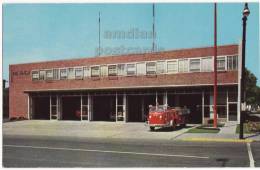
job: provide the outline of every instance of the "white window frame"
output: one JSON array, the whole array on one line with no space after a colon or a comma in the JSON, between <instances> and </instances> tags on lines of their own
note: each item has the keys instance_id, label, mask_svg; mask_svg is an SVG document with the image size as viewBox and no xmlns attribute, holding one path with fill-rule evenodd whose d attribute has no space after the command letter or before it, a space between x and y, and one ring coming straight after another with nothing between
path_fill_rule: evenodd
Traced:
<instances>
[{"instance_id":1,"label":"white window frame","mask_svg":"<svg viewBox=\"0 0 260 170\"><path fill-rule=\"evenodd\" d=\"M227 70L229 71L238 70L238 55L228 55L226 60L227 64L226 62L227 66ZM232 67L230 70L229 65L229 58L232 58ZM236 68L234 68L233 61L234 63L234 58L236 58Z\"/></svg>"},{"instance_id":2,"label":"white window frame","mask_svg":"<svg viewBox=\"0 0 260 170\"><path fill-rule=\"evenodd\" d=\"M117 72L118 76L126 76L126 63L120 63L115 65L117 65ZM123 65L124 67L124 69L121 75L121 72L119 70L119 65Z\"/></svg>"},{"instance_id":3,"label":"white window frame","mask_svg":"<svg viewBox=\"0 0 260 170\"><path fill-rule=\"evenodd\" d=\"M91 68L88 66L83 66L83 79L85 79L91 77ZM86 71L85 73L85 69L86 67Z\"/></svg>"},{"instance_id":4,"label":"white window frame","mask_svg":"<svg viewBox=\"0 0 260 170\"><path fill-rule=\"evenodd\" d=\"M39 70L32 70L31 73L32 81L38 81L39 79ZM37 78L34 78L34 74L38 75L37 76ZM33 73L36 72L38 73Z\"/></svg>"},{"instance_id":5,"label":"white window frame","mask_svg":"<svg viewBox=\"0 0 260 170\"><path fill-rule=\"evenodd\" d=\"M108 67L108 76L117 76L118 75L117 71L118 67L117 64L109 64ZM115 69L114 73L112 72L111 74L110 70L110 66L111 68L112 66L116 68ZM113 70L114 70L114 69L113 68Z\"/></svg>"},{"instance_id":6,"label":"white window frame","mask_svg":"<svg viewBox=\"0 0 260 170\"><path fill-rule=\"evenodd\" d=\"M155 61L149 61L147 62L146 63L146 75L156 75L157 71L157 62ZM155 64L152 69L147 67L149 66L148 65L151 63ZM147 70L150 69L151 69L151 71Z\"/></svg>"},{"instance_id":7,"label":"white window frame","mask_svg":"<svg viewBox=\"0 0 260 170\"><path fill-rule=\"evenodd\" d=\"M46 76L46 80L53 80L53 69L46 69L45 72ZM51 72L51 76L49 77L47 72L51 71L49 72Z\"/></svg>"},{"instance_id":8,"label":"white window frame","mask_svg":"<svg viewBox=\"0 0 260 170\"><path fill-rule=\"evenodd\" d=\"M60 80L64 80L68 79L68 69L66 68L60 68L59 75ZM65 78L61 76L62 71L66 70L64 71L66 71L66 77Z\"/></svg>"},{"instance_id":9,"label":"white window frame","mask_svg":"<svg viewBox=\"0 0 260 170\"><path fill-rule=\"evenodd\" d=\"M209 57L201 57L201 71L199 72L210 72L214 71L214 58L211 56L207 56ZM202 68L204 68L203 65L203 61L206 59L210 59L211 60L211 64L210 68L212 69L208 70L207 68L207 70Z\"/></svg>"},{"instance_id":10,"label":"white window frame","mask_svg":"<svg viewBox=\"0 0 260 170\"><path fill-rule=\"evenodd\" d=\"M167 67L166 72L168 74L177 74L179 69L178 66L179 68L178 63L178 59L173 59L171 60L167 60L166 63L166 69ZM176 62L176 71L172 72L169 72L168 62L169 63L170 62Z\"/></svg>"},{"instance_id":11,"label":"white window frame","mask_svg":"<svg viewBox=\"0 0 260 170\"><path fill-rule=\"evenodd\" d=\"M94 65L90 67L90 77L100 77L100 65ZM98 74L97 75L93 75L92 73L92 69L95 67L98 67Z\"/></svg>"},{"instance_id":12,"label":"white window frame","mask_svg":"<svg viewBox=\"0 0 260 170\"><path fill-rule=\"evenodd\" d=\"M227 69L227 57L225 56L217 56L217 71L226 71ZM218 59L220 58L224 58L225 63L224 64L224 70L219 70L218 67ZM214 60L214 59L213 58L213 60ZM214 64L214 61L213 62Z\"/></svg>"},{"instance_id":13,"label":"white window frame","mask_svg":"<svg viewBox=\"0 0 260 170\"><path fill-rule=\"evenodd\" d=\"M126 75L129 76L135 76L136 74L136 63L127 63L126 66ZM128 71L128 65L134 65L134 70L133 68L134 74L128 74L129 69Z\"/></svg>"},{"instance_id":14,"label":"white window frame","mask_svg":"<svg viewBox=\"0 0 260 170\"><path fill-rule=\"evenodd\" d=\"M137 63L136 64L136 75L146 75L147 74L146 71L147 67L146 66L146 62L139 62ZM138 65L142 67L145 67L141 69L141 72L138 68Z\"/></svg>"},{"instance_id":15,"label":"white window frame","mask_svg":"<svg viewBox=\"0 0 260 170\"><path fill-rule=\"evenodd\" d=\"M46 70L44 69L40 69L39 71L39 80L46 80ZM41 76L41 72L45 72L44 73L43 79L40 78Z\"/></svg>"},{"instance_id":16,"label":"white window frame","mask_svg":"<svg viewBox=\"0 0 260 170\"><path fill-rule=\"evenodd\" d=\"M167 60L160 60L156 61L156 74L158 75L167 73ZM158 66L159 66L158 63L163 63L163 72L160 72L159 74L158 69L159 71Z\"/></svg>"},{"instance_id":17,"label":"white window frame","mask_svg":"<svg viewBox=\"0 0 260 170\"><path fill-rule=\"evenodd\" d=\"M189 71L189 58L180 58L182 59L178 59L178 73L188 73ZM184 71L180 71L180 62L182 61L187 61L187 70ZM183 64L183 70L185 68Z\"/></svg>"},{"instance_id":18,"label":"white window frame","mask_svg":"<svg viewBox=\"0 0 260 170\"><path fill-rule=\"evenodd\" d=\"M71 80L75 79L75 68L73 67L68 67L67 70L67 79ZM73 73L72 71L71 75L70 74L69 70L72 69L73 69ZM73 76L71 77L69 76Z\"/></svg>"},{"instance_id":19,"label":"white window frame","mask_svg":"<svg viewBox=\"0 0 260 170\"><path fill-rule=\"evenodd\" d=\"M108 65L100 65L100 77L107 77L108 75Z\"/></svg>"},{"instance_id":20,"label":"white window frame","mask_svg":"<svg viewBox=\"0 0 260 170\"><path fill-rule=\"evenodd\" d=\"M53 80L59 80L60 78L60 68L53 68ZM56 78L55 79L54 70L58 70L58 77Z\"/></svg>"},{"instance_id":21,"label":"white window frame","mask_svg":"<svg viewBox=\"0 0 260 170\"><path fill-rule=\"evenodd\" d=\"M83 67L75 67L74 69L75 75L75 79L83 79L83 73L84 75L83 71ZM77 72L80 68L81 72L81 76L80 74L78 77Z\"/></svg>"},{"instance_id":22,"label":"white window frame","mask_svg":"<svg viewBox=\"0 0 260 170\"><path fill-rule=\"evenodd\" d=\"M188 72L201 72L201 58L199 57L195 58L189 58L189 59L188 63L189 61L188 67L189 65ZM191 64L192 60L199 60L199 63L198 70L192 70L191 68Z\"/></svg>"}]
</instances>

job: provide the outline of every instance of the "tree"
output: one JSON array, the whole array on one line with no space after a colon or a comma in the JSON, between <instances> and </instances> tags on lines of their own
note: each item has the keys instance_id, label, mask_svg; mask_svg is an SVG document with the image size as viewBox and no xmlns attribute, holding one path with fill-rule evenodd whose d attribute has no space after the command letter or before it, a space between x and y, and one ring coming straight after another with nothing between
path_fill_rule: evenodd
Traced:
<instances>
[{"instance_id":1,"label":"tree","mask_svg":"<svg viewBox=\"0 0 260 170\"><path fill-rule=\"evenodd\" d=\"M245 74L246 90L246 103L252 105L258 105L256 104L260 105L260 87L257 86L257 80L256 76L247 69L245 69Z\"/></svg>"}]
</instances>

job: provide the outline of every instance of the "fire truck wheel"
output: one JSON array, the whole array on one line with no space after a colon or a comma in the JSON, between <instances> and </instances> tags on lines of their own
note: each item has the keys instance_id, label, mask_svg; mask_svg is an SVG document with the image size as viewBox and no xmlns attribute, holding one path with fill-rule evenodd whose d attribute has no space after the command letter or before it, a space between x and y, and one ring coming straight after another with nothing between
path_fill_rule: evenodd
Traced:
<instances>
[{"instance_id":1,"label":"fire truck wheel","mask_svg":"<svg viewBox=\"0 0 260 170\"><path fill-rule=\"evenodd\" d=\"M176 126L176 125L175 121L171 120L170 125L171 123L171 129L174 130Z\"/></svg>"},{"instance_id":2,"label":"fire truck wheel","mask_svg":"<svg viewBox=\"0 0 260 170\"><path fill-rule=\"evenodd\" d=\"M150 131L154 131L155 129L155 127L150 127Z\"/></svg>"},{"instance_id":3,"label":"fire truck wheel","mask_svg":"<svg viewBox=\"0 0 260 170\"><path fill-rule=\"evenodd\" d=\"M181 128L185 128L186 126L185 122L184 124L181 124Z\"/></svg>"}]
</instances>

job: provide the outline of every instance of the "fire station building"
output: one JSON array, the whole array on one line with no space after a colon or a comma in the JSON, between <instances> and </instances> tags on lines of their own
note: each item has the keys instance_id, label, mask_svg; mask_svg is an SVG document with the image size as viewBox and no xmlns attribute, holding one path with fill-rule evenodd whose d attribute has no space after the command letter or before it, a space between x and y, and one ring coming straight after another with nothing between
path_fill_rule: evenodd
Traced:
<instances>
[{"instance_id":1,"label":"fire station building","mask_svg":"<svg viewBox=\"0 0 260 170\"><path fill-rule=\"evenodd\" d=\"M200 48L184 49L151 53L122 55L118 56L97 57L32 63L10 65L10 95L9 101L10 109L10 117L24 117L30 119L63 120L94 121L133 122L141 122L145 121L149 110L149 105L166 105L174 107L186 107L191 110L188 119L188 123L206 123L213 118L213 84L214 80L213 71L213 61L214 47ZM218 46L217 68L218 72L218 88L217 115L219 121L238 121L238 53L239 45L225 45L223 46Z\"/></svg>"}]
</instances>

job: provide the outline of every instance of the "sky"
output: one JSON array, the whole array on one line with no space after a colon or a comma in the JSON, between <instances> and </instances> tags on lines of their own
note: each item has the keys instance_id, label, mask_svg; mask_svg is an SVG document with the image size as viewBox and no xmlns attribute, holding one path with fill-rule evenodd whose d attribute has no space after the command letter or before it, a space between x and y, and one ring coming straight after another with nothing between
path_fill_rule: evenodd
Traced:
<instances>
[{"instance_id":1,"label":"sky","mask_svg":"<svg viewBox=\"0 0 260 170\"><path fill-rule=\"evenodd\" d=\"M152 3L134 4L84 4L3 4L3 78L8 80L9 74L8 68L10 64L66 59L89 57L97 56L99 44L99 26L98 21L100 12L100 41L101 49L100 51L102 56L115 55L122 53L146 52L152 48L153 41L151 37L153 18ZM155 38L156 50L161 51L188 48L214 46L214 3L155 3L155 28L156 36ZM242 12L244 7L244 3L218 3L217 10L217 15L218 45L233 44L238 44L242 38ZM258 79L257 83L260 87L260 68L259 39L259 3L249 3L250 14L247 21L246 67L255 74Z\"/></svg>"}]
</instances>

